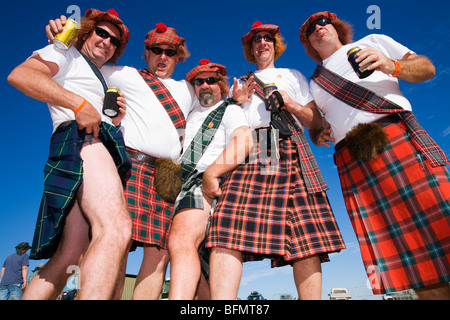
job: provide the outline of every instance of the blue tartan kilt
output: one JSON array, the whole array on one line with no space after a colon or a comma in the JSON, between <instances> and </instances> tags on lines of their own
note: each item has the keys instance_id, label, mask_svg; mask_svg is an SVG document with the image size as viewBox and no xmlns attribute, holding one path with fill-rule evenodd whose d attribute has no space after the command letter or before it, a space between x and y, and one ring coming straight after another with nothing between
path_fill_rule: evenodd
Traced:
<instances>
[{"instance_id":1,"label":"blue tartan kilt","mask_svg":"<svg viewBox=\"0 0 450 320\"><path fill-rule=\"evenodd\" d=\"M52 257L59 244L64 224L64 219L72 207L74 198L83 178L83 170L80 152L86 136L85 130L79 130L76 121L71 121L61 124L52 136L48 160L44 168L44 193L40 205L30 257L32 259L48 259ZM103 123L100 126L99 138L111 154L123 182L131 167L131 160L125 150L123 136L119 128Z\"/></svg>"}]
</instances>

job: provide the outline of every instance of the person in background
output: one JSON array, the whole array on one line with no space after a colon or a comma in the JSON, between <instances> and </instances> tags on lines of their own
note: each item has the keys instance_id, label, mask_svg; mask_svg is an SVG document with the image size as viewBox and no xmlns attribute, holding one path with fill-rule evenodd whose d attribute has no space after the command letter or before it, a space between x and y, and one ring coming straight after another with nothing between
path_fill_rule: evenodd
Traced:
<instances>
[{"instance_id":1,"label":"person in background","mask_svg":"<svg viewBox=\"0 0 450 320\"><path fill-rule=\"evenodd\" d=\"M400 91L399 80L418 83L434 78L435 69L429 58L417 54L386 35L370 35L356 42L352 38L352 26L326 10L312 15L301 27L300 38L311 58L320 64L312 78L310 89L320 110L329 124L311 136L318 146L335 143L335 160L340 177L342 190L349 216L360 245L362 257L374 294L392 293L413 288L421 299L450 299L450 291L448 283L450 279L450 177L448 169L449 159L419 124L412 111L411 104ZM346 59L355 47L363 49L356 54L357 71L368 69L370 76L360 78Z\"/></svg>"},{"instance_id":2,"label":"person in background","mask_svg":"<svg viewBox=\"0 0 450 320\"><path fill-rule=\"evenodd\" d=\"M2 267L0 275L0 300L21 300L25 287L26 289L29 263L29 258L27 251L31 248L28 242L21 242L15 248L17 251L6 258Z\"/></svg>"},{"instance_id":3,"label":"person in background","mask_svg":"<svg viewBox=\"0 0 450 320\"><path fill-rule=\"evenodd\" d=\"M56 299L70 275L67 271L70 266L80 266L80 284L79 299L111 299L114 295L122 264L126 257L131 235L131 219L125 202L123 179L131 166L131 161L125 150L123 136L118 126L125 113L125 103L123 97L117 100L121 108L119 117L112 119L102 114L103 98L106 93L98 71L106 62L116 62L125 49L129 38L129 31L113 8L105 12L95 9L88 9L82 21L77 43L66 50L57 49L53 44L35 52L31 57L12 71L8 78L9 83L30 97L48 104L53 123L53 130L48 161L44 169L45 177L44 193L41 203L30 257L34 259L50 259L43 269L33 278L24 294L22 299Z\"/></svg>"},{"instance_id":4,"label":"person in background","mask_svg":"<svg viewBox=\"0 0 450 320\"><path fill-rule=\"evenodd\" d=\"M251 101L242 105L251 129L256 131L256 147L251 151L249 160L237 167L227 178L213 215L206 247L211 248L210 273L211 299L236 299L242 272L243 261L271 258L273 267L292 264L295 282L300 299L321 299L322 276L321 271L321 262L328 261L328 253L337 252L345 248L344 243L330 206L326 193L327 187L304 134L304 128L316 129L321 127L321 117L311 96L306 78L296 69L275 68L275 60L281 56L286 48L278 26L257 21L242 39L245 58L256 65L257 71L250 74L256 82L256 93L251 97ZM281 121L271 117L275 111L285 118ZM265 84L273 84L271 92L264 93Z\"/></svg>"}]
</instances>

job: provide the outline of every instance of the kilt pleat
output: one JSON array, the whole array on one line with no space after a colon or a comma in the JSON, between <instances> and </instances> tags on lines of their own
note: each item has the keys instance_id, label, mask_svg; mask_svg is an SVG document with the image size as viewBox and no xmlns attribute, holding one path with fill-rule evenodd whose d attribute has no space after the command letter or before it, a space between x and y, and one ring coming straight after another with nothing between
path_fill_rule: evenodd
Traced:
<instances>
[{"instance_id":1,"label":"kilt pleat","mask_svg":"<svg viewBox=\"0 0 450 320\"><path fill-rule=\"evenodd\" d=\"M131 173L127 181L125 193L133 225L132 230L132 238L138 246L147 245L155 245L163 249L167 249L168 239L170 228L173 205L163 200L154 187L154 166L147 163L138 161L132 158L132 164Z\"/></svg>"},{"instance_id":2,"label":"kilt pleat","mask_svg":"<svg viewBox=\"0 0 450 320\"><path fill-rule=\"evenodd\" d=\"M330 206L326 193L322 192L311 194L307 192L300 165L296 144L291 140L280 140L278 151L280 156L279 160L275 157L276 153L269 139L259 140L256 147L251 150L249 160L228 175L223 187L223 194L219 199L211 221L211 225L206 247L220 247L243 252L245 261L271 258L273 267L288 264L294 260L318 254L322 257L322 262L329 261L326 253L337 252L346 248Z\"/></svg>"},{"instance_id":3,"label":"kilt pleat","mask_svg":"<svg viewBox=\"0 0 450 320\"><path fill-rule=\"evenodd\" d=\"M376 159L370 162L352 159L346 146L335 153L344 198L349 215L360 245L362 257L374 294L390 293L410 289L417 289L450 281L450 175L446 166L432 167L415 145L403 122L385 127L390 143Z\"/></svg>"}]
</instances>

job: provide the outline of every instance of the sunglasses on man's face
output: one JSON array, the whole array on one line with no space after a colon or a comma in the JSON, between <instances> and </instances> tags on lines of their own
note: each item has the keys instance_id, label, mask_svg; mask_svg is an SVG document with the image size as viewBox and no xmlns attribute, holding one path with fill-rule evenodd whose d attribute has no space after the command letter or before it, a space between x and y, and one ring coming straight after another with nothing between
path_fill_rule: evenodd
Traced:
<instances>
[{"instance_id":1,"label":"sunglasses on man's face","mask_svg":"<svg viewBox=\"0 0 450 320\"><path fill-rule=\"evenodd\" d=\"M205 82L209 85L211 85L215 84L220 81L218 78L214 77L209 77L204 79L202 78L198 78L194 80L194 84L197 86L202 86Z\"/></svg>"},{"instance_id":2,"label":"sunglasses on man's face","mask_svg":"<svg viewBox=\"0 0 450 320\"><path fill-rule=\"evenodd\" d=\"M99 27L96 27L95 30L96 35L103 39L106 39L110 38L110 42L116 47L119 47L121 42L118 38L111 35L105 30Z\"/></svg>"},{"instance_id":3,"label":"sunglasses on man's face","mask_svg":"<svg viewBox=\"0 0 450 320\"><path fill-rule=\"evenodd\" d=\"M256 35L253 39L254 44L255 43L260 43L263 38L265 42L274 42L275 40L275 38L271 35L267 34L263 36L259 35Z\"/></svg>"},{"instance_id":4,"label":"sunglasses on man's face","mask_svg":"<svg viewBox=\"0 0 450 320\"><path fill-rule=\"evenodd\" d=\"M153 47L147 46L146 49L149 50L156 55L160 55L164 52L166 56L171 57L175 56L177 53L177 51L173 49L164 49L157 47Z\"/></svg>"},{"instance_id":5,"label":"sunglasses on man's face","mask_svg":"<svg viewBox=\"0 0 450 320\"><path fill-rule=\"evenodd\" d=\"M316 25L323 26L325 26L332 23L329 19L323 18L318 20L317 20L312 23L307 30L306 34L308 38L315 30L316 28Z\"/></svg>"}]
</instances>

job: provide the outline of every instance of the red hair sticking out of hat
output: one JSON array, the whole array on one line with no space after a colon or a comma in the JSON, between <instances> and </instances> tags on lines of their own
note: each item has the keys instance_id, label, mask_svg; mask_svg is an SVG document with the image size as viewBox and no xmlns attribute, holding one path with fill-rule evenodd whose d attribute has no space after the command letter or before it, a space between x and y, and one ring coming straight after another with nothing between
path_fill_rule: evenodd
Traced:
<instances>
[{"instance_id":1,"label":"red hair sticking out of hat","mask_svg":"<svg viewBox=\"0 0 450 320\"><path fill-rule=\"evenodd\" d=\"M281 35L279 26L270 24L264 24L260 21L257 21L252 24L251 30L240 39L244 47L244 55L245 59L251 63L257 64L251 50L252 48L252 41L254 36L258 33L263 31L271 33L275 38L275 44L274 42L275 50L275 61L283 54L286 49L287 45L284 43L284 39Z\"/></svg>"},{"instance_id":2,"label":"red hair sticking out of hat","mask_svg":"<svg viewBox=\"0 0 450 320\"><path fill-rule=\"evenodd\" d=\"M348 23L337 18L336 14L326 11L314 14L303 24L300 30L300 39L304 46L307 54L315 61L319 63L323 60L322 59L315 49L311 45L309 40L307 36L307 31L311 24L317 20L325 18L331 21L339 36L339 38L342 44L345 45L353 42L353 34L352 25Z\"/></svg>"},{"instance_id":3,"label":"red hair sticking out of hat","mask_svg":"<svg viewBox=\"0 0 450 320\"><path fill-rule=\"evenodd\" d=\"M130 33L128 29L120 18L116 10L110 9L105 12L95 9L90 9L86 11L86 12L84 17L81 22L80 30L77 37L77 40L74 45L77 49L81 50L85 40L83 38L93 30L95 29L99 22L107 22L111 23L116 26L119 30L121 34L120 40L121 42L120 46L116 49L114 55L108 62L113 63L117 62L118 58L122 55L127 45L129 38Z\"/></svg>"}]
</instances>

